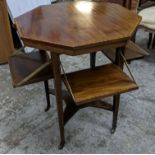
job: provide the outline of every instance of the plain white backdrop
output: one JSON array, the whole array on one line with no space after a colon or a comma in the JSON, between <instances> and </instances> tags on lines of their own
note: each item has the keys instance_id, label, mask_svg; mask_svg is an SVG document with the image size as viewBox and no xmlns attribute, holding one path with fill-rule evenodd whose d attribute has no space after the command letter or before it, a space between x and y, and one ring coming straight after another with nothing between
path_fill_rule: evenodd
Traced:
<instances>
[{"instance_id":1,"label":"plain white backdrop","mask_svg":"<svg viewBox=\"0 0 155 155\"><path fill-rule=\"evenodd\" d=\"M40 5L52 4L50 3L55 0L7 0L8 7L9 13L12 19L22 14L35 8L36 7L38 7Z\"/></svg>"}]
</instances>

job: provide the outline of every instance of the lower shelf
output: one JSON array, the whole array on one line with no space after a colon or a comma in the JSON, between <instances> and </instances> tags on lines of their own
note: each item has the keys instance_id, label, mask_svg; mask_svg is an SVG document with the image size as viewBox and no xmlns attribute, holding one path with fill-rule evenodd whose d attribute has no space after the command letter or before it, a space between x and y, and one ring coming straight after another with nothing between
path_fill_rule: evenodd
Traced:
<instances>
[{"instance_id":1,"label":"lower shelf","mask_svg":"<svg viewBox=\"0 0 155 155\"><path fill-rule=\"evenodd\" d=\"M77 105L81 105L88 102L94 101L103 97L111 96L131 91L137 89L138 87L135 82L134 82L117 66L113 64L109 64L103 66L97 67L94 69L88 69L80 71L67 74L67 83L65 77L63 77L64 82L67 88L70 92L71 93L74 100Z\"/></svg>"},{"instance_id":2,"label":"lower shelf","mask_svg":"<svg viewBox=\"0 0 155 155\"><path fill-rule=\"evenodd\" d=\"M126 49L125 56L127 61L131 61L137 59L143 58L144 56L148 56L149 54L149 53L133 42L131 41L130 40L126 47ZM115 48L110 48L106 49L102 52L113 62L115 61L115 52L116 52Z\"/></svg>"},{"instance_id":3,"label":"lower shelf","mask_svg":"<svg viewBox=\"0 0 155 155\"><path fill-rule=\"evenodd\" d=\"M49 60L48 56L45 57L43 61L42 55L38 52L33 52L31 53L25 54L25 53L18 55L9 57L9 65L12 79L12 83L14 87L18 87L18 85L23 79L27 77L31 74L38 68L44 64L47 60ZM38 73L30 79L21 84L20 86L23 85L31 84L37 82L38 82L52 78L52 67L50 64L43 69Z\"/></svg>"}]
</instances>

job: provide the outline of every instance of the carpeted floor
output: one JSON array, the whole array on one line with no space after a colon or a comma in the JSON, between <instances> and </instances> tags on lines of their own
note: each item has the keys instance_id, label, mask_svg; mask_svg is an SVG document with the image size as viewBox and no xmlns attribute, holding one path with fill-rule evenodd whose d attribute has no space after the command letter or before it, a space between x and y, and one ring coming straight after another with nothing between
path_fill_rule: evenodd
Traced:
<instances>
[{"instance_id":1,"label":"carpeted floor","mask_svg":"<svg viewBox=\"0 0 155 155\"><path fill-rule=\"evenodd\" d=\"M119 113L117 130L113 135L110 133L112 116L111 112L93 108L87 108L80 111L68 123L65 128L66 144L63 150L58 150L58 129L56 107L55 102L55 98L51 95L52 107L49 112L45 113L44 110L46 102L42 83L32 85L15 89L12 88L8 65L1 65L0 68L0 153L155 153L155 50L151 52L151 56L141 60L133 61L130 65L139 86L139 90L130 93L124 94L121 97L120 109ZM75 57L70 57L62 56L62 61L66 71L69 71L89 66L89 58L87 54L83 56ZM148 34L140 30L137 35L137 41L142 47L146 48L146 45ZM98 65L109 62L109 60L99 53L97 59ZM111 101L111 97L105 100Z\"/></svg>"}]
</instances>

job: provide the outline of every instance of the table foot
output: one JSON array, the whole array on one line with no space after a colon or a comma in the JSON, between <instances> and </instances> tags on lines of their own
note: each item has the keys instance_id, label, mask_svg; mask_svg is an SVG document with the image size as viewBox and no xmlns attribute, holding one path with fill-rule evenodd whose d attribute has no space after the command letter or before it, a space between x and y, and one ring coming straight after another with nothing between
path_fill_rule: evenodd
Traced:
<instances>
[{"instance_id":1,"label":"table foot","mask_svg":"<svg viewBox=\"0 0 155 155\"><path fill-rule=\"evenodd\" d=\"M44 111L47 112L48 112L51 107L51 105L47 105L47 106Z\"/></svg>"},{"instance_id":2,"label":"table foot","mask_svg":"<svg viewBox=\"0 0 155 155\"><path fill-rule=\"evenodd\" d=\"M63 149L64 145L65 145L65 141L62 142L61 141L58 147L59 150Z\"/></svg>"},{"instance_id":3,"label":"table foot","mask_svg":"<svg viewBox=\"0 0 155 155\"><path fill-rule=\"evenodd\" d=\"M116 130L116 128L112 128L111 130L111 134L114 134Z\"/></svg>"}]
</instances>

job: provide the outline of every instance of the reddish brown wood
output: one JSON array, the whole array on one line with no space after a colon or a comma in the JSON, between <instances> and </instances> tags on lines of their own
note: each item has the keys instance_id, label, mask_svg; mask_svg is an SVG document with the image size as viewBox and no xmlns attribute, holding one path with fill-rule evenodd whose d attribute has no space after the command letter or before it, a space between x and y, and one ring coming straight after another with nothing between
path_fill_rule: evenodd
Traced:
<instances>
[{"instance_id":1,"label":"reddish brown wood","mask_svg":"<svg viewBox=\"0 0 155 155\"><path fill-rule=\"evenodd\" d=\"M55 52L68 54L73 55L78 55L81 49L83 53L89 53L91 49L89 48L94 48L95 51L99 49L97 47L121 43L127 40L132 36L134 31L138 25L141 19L139 16L134 13L129 11L123 7L117 4L101 2L102 3L92 2L81 1L77 2L61 3L58 4L43 6L37 8L15 19L18 31L25 44L25 45L45 49L54 50ZM86 7L84 10L84 6Z\"/></svg>"},{"instance_id":2,"label":"reddish brown wood","mask_svg":"<svg viewBox=\"0 0 155 155\"><path fill-rule=\"evenodd\" d=\"M138 88L136 84L125 74L115 65L109 64L111 65L105 65L101 67L97 67L94 69L93 70L89 69L80 71L73 73L71 73L67 75L67 79L69 83L70 89L66 83L65 77L64 80L66 86L73 96L74 100L77 105L85 104L88 102L94 101L98 99L100 99L104 97L111 96L118 94L119 94L133 90Z\"/></svg>"},{"instance_id":3,"label":"reddish brown wood","mask_svg":"<svg viewBox=\"0 0 155 155\"><path fill-rule=\"evenodd\" d=\"M40 67L45 63L50 60L48 55L47 55L45 51L41 51L40 49L40 51L29 53L23 53L21 52L15 55L10 56L9 59L9 64L12 81L12 83L14 87L18 87L38 82L44 81L45 93L46 95L47 105L45 109L45 111L48 111L50 108L50 102L49 89L48 80L52 78L53 76L53 72L51 75L51 64L49 64L43 69L39 71L39 72L32 76L32 72L33 73ZM31 78L26 78L29 77Z\"/></svg>"},{"instance_id":4,"label":"reddish brown wood","mask_svg":"<svg viewBox=\"0 0 155 155\"><path fill-rule=\"evenodd\" d=\"M135 43L131 41L129 41L126 47L125 56L127 61L130 61L141 58L145 56L148 56L149 54L148 52L143 49ZM115 48L110 48L106 49L102 52L113 62L115 61L115 52L116 52Z\"/></svg>"},{"instance_id":5,"label":"reddish brown wood","mask_svg":"<svg viewBox=\"0 0 155 155\"><path fill-rule=\"evenodd\" d=\"M57 105L58 120L59 124L60 138L59 150L60 149L62 149L65 143L64 132L64 116L63 109L62 94L61 76L60 62L60 58L59 55L55 54L51 54L51 58L52 58L53 65L51 69L52 70L53 68L54 81L55 89L55 93Z\"/></svg>"},{"instance_id":6,"label":"reddish brown wood","mask_svg":"<svg viewBox=\"0 0 155 155\"><path fill-rule=\"evenodd\" d=\"M47 54L43 61L42 58L42 54L38 52L34 52L27 54L21 53L21 54L9 57L9 63L10 71L12 79L12 83L14 87L17 87L20 82L25 78L35 71L36 69L42 65L47 61L49 60L49 56L48 58ZM41 71L36 75L29 80L22 84L23 85L31 84L33 83L47 80L53 77L54 76L50 73L51 69L51 65L48 65L46 68Z\"/></svg>"},{"instance_id":7,"label":"reddish brown wood","mask_svg":"<svg viewBox=\"0 0 155 155\"><path fill-rule=\"evenodd\" d=\"M55 91L60 133L60 148L62 148L64 144L64 125L75 113L78 109L74 103L67 105L65 112L63 110L63 105L62 101L63 97L61 84L60 58L59 54L77 55L102 50L106 47L124 47L129 39L131 38L141 19L138 15L128 10L117 4L102 2L101 3L93 2L80 1L78 2L70 2L55 4L53 5L41 6L19 17L15 20L18 31L26 46L28 46L45 50L50 50L53 63L53 69L55 85ZM79 108L85 107L84 103L95 101L99 98L112 95L117 95L120 93L126 92L137 88L137 85L126 76L120 69L114 65L107 67L106 65L103 72L102 72L100 67L96 69L82 71L68 75L69 82L75 96L75 102ZM102 108L112 109L112 107L108 105L104 105ZM101 107L101 103L95 103L94 107ZM120 55L118 55L118 60L120 60ZM117 65L121 66L122 62ZM70 109L75 108L74 111Z\"/></svg>"}]
</instances>

